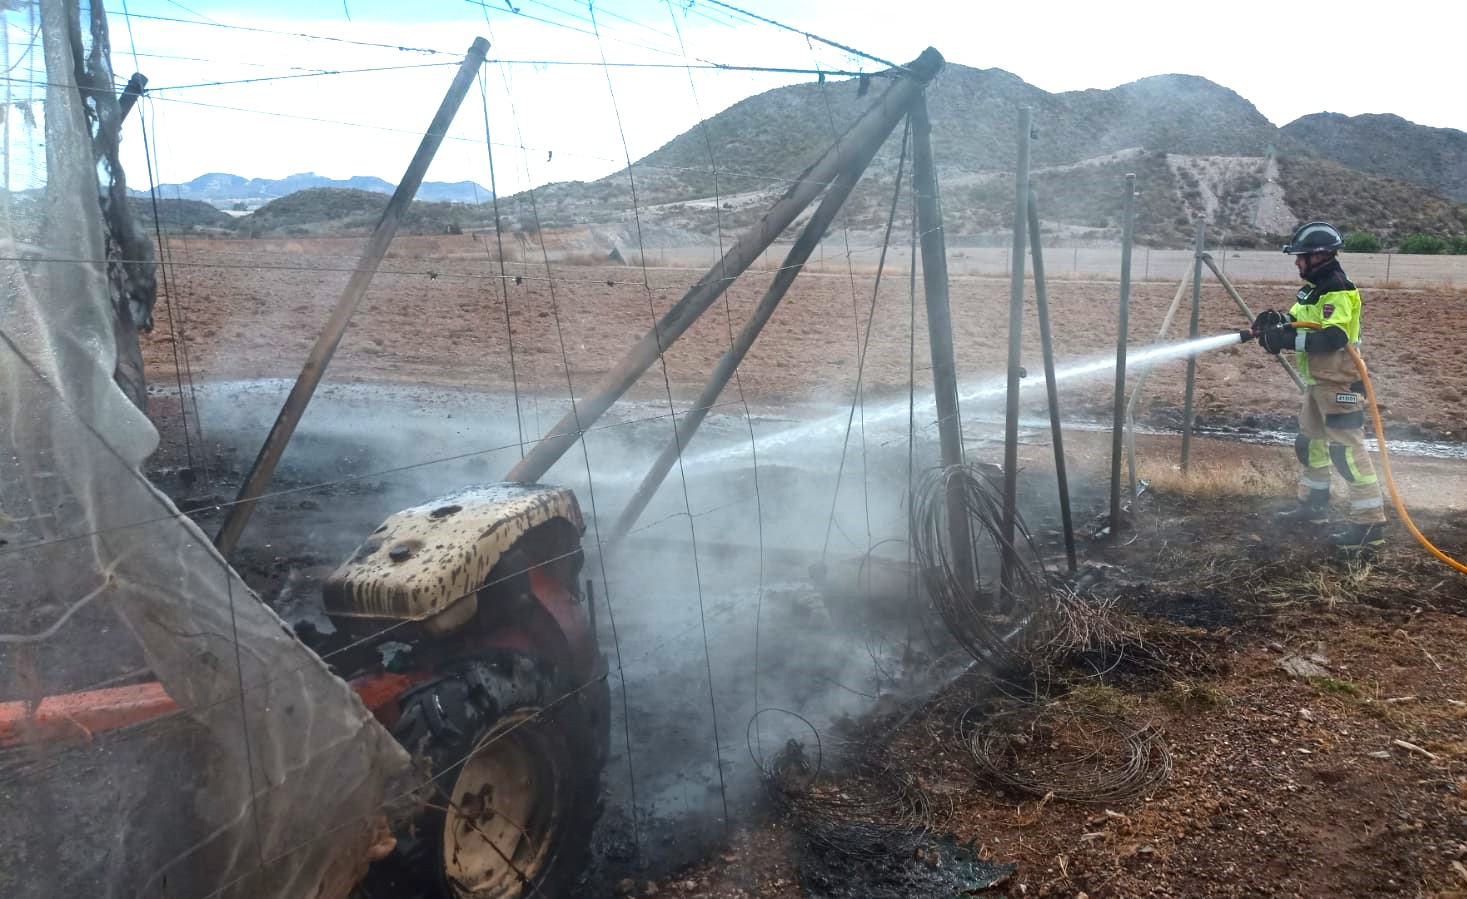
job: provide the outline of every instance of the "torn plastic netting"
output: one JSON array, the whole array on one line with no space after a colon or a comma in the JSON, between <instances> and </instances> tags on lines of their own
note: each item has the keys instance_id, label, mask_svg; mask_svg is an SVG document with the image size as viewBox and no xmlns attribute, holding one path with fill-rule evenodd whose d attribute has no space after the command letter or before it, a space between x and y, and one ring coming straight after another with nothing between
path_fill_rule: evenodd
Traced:
<instances>
[{"instance_id":1,"label":"torn plastic netting","mask_svg":"<svg viewBox=\"0 0 1467 899\"><path fill-rule=\"evenodd\" d=\"M214 551L208 539L140 474L140 465L158 444L153 426L115 383L118 315L109 294L109 268L96 151L76 73L96 74L106 57L105 20L68 0L5 4L5 188L0 206L0 543L0 702L37 703L43 697L159 681L183 712L120 731L93 734L77 723L75 733L0 750L0 808L26 811L0 815L0 893L8 897L121 896L344 896L374 841L392 779L406 771L407 757L341 680L299 642Z\"/></svg>"}]
</instances>

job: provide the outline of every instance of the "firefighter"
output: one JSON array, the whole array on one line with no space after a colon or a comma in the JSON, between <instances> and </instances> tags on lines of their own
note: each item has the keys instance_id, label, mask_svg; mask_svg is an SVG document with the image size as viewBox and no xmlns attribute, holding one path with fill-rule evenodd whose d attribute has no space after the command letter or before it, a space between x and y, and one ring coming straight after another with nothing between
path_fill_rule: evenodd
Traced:
<instances>
[{"instance_id":1,"label":"firefighter","mask_svg":"<svg viewBox=\"0 0 1467 899\"><path fill-rule=\"evenodd\" d=\"M1299 466L1298 506L1279 515L1279 522L1306 529L1321 528L1328 522L1331 465L1348 484L1349 508L1348 525L1329 536L1334 545L1349 548L1375 548L1383 544L1385 519L1381 489L1371 460L1363 445L1365 391L1346 347L1359 345L1361 333L1361 299L1357 287L1347 278L1336 256L1343 242L1340 232L1328 222L1314 221L1300 226L1282 250L1295 257L1296 267L1304 283L1288 313L1268 309L1257 316L1253 326L1260 345L1270 354L1293 350L1297 368L1306 386L1295 443ZM1320 330L1294 328L1295 321L1320 323Z\"/></svg>"}]
</instances>

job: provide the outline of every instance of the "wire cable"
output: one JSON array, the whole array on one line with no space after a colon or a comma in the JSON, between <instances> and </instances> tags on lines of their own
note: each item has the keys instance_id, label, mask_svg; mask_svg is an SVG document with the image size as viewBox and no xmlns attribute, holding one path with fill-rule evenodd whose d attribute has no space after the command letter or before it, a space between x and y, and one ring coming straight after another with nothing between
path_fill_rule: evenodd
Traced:
<instances>
[{"instance_id":1,"label":"wire cable","mask_svg":"<svg viewBox=\"0 0 1467 899\"><path fill-rule=\"evenodd\" d=\"M760 489L757 444L751 414L742 385L741 375L737 367L733 374L734 384L749 432L759 565L756 587L756 600L754 630L752 689L755 709L760 707L759 679L760 675L760 629L763 602L765 571L765 556L762 495ZM687 70L689 84L713 179L720 279L727 279L723 228L722 203L717 159L710 129L706 118L702 114L692 70L691 66ZM730 348L734 348L735 338L732 322L731 302L726 290L722 296ZM669 0L664 0L681 48L682 32ZM758 739L758 727L756 722L754 738Z\"/></svg>"},{"instance_id":2,"label":"wire cable","mask_svg":"<svg viewBox=\"0 0 1467 899\"><path fill-rule=\"evenodd\" d=\"M676 409L667 368L665 353L647 273L646 252L642 230L632 161L609 67L604 73L626 160L626 170L638 243L638 253L644 288L657 346L657 355L662 373L669 412L675 417L671 420L673 439L677 445L677 461L685 508L689 516L689 532L700 618L703 622L703 647L717 768L725 836L731 832L723 761L721 753L714 680L706 624L706 607L702 584L701 567L698 550L696 529L692 516L686 476L682 455L683 448L675 415ZM590 8L593 29L597 31L598 47L601 41L593 3Z\"/></svg>"}]
</instances>

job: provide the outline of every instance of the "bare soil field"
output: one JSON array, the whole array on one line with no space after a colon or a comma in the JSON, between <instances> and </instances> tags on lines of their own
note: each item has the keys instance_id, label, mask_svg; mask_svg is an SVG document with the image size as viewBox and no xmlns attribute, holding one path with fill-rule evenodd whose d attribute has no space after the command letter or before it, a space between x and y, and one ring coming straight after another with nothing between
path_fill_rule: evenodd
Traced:
<instances>
[{"instance_id":1,"label":"bare soil field","mask_svg":"<svg viewBox=\"0 0 1467 899\"><path fill-rule=\"evenodd\" d=\"M618 266L509 264L503 280L484 242L466 237L402 237L394 245L327 374L327 380L391 382L518 390L548 396L583 395L700 276L702 270ZM354 265L361 241L318 240L176 241L170 244L172 311L160 301L157 330L143 340L154 384L170 384L184 359L195 380L295 376ZM914 313L907 273L887 270L871 316L875 268L801 276L743 364L738 382L746 397L763 405L831 401L850 403L866 341L863 383L867 397L904 397L914 375L919 389L930 382L925 315L919 293ZM1467 357L1458 351L1460 289L1365 289L1364 348L1391 433L1459 439L1467 409ZM1296 410L1293 387L1268 356L1252 344L1214 352L1198 360L1197 409L1202 423L1284 425ZM638 382L633 395L653 399L670 390L680 402L691 399L771 281L765 269L738 279L716 307L665 353L665 369L656 365ZM957 277L952 280L953 336L960 381L966 385L1004 377L1009 283L1003 278ZM1056 356L1060 365L1114 353L1119 299L1118 282L1055 280L1049 286ZM1130 342L1133 348L1153 340L1178 284L1139 280L1131 289ZM1142 405L1143 421L1178 423L1185 362L1159 364ZM1108 419L1113 385L1107 376L1062 383L1061 402L1067 417ZM1205 336L1247 325L1221 287L1209 279L1203 290L1199 331ZM1253 309L1289 307L1297 285L1282 255L1278 281L1238 285ZM1042 403L1042 373L1031 287L1024 332L1028 394ZM1171 334L1186 336L1186 299ZM176 341L171 324L182 321L184 341Z\"/></svg>"},{"instance_id":2,"label":"bare soil field","mask_svg":"<svg viewBox=\"0 0 1467 899\"><path fill-rule=\"evenodd\" d=\"M1091 896L1467 896L1467 582L1431 559L1393 522L1388 550L1371 560L1334 557L1308 535L1280 532L1270 520L1293 480L1287 448L1198 439L1190 478L1177 472L1175 437L1143 437L1142 476L1152 483L1117 540L1083 540L1077 591L1108 604L1136 637L1117 655L1057 669L1040 698L1057 709L1120 716L1161 736L1170 754L1171 776L1133 797L1091 805L1014 792L984 776L969 749L968 709L992 710L994 680L968 676L917 702L873 695L873 710L825 737L859 747L866 761L910 777L925 800L923 845L850 854L811 843L801 823L767 802L695 863L607 867L585 894L674 897ZM683 269L588 265L509 266L505 282L481 243L469 237L399 239L348 334L326 380L582 396L702 273ZM294 377L350 270L361 242L314 240L171 243L173 311L186 339L176 341L164 303L145 350L151 384L171 387L184 367L195 381ZM793 417L850 403L859 373L869 404L931 393L925 317L903 271L886 272L872 317L873 269L802 276L744 364L738 386L761 413ZM1459 440L1467 405L1467 360L1456 350L1459 291L1366 289L1365 353L1394 434ZM242 571L268 597L294 567L330 565L394 501L379 478L329 485L323 475L356 476L368 464L354 448L316 478L308 501L293 493L267 502ZM1287 426L1295 405L1292 383L1255 344L1215 352L1198 359L1198 410L1203 423L1248 430ZM690 402L771 279L763 270L735 283L722 303L670 350L633 390L639 400ZM970 391L1003 379L1009 283L1001 278L956 277L951 287L959 378ZM1049 285L1059 366L1114 353L1118 282L1057 280ZM1420 458L1398 466L1403 490L1424 530L1450 555L1467 555L1461 462ZM1077 430L1065 437L1084 538L1091 532L1109 467L1108 435ZM1144 281L1132 285L1131 347L1151 341L1178 284ZM1109 420L1112 382L1105 376L1063 381L1061 401L1070 420ZM1179 421L1184 363L1168 362L1151 378L1146 418L1164 428ZM1019 452L1026 495L1054 496L1047 432L1029 427ZM979 857L1015 867L987 887L933 846L948 835ZM1205 285L1200 333L1234 330L1246 324L1218 285ZM1026 413L1042 414L1042 372L1031 302L1025 329ZM1287 308L1296 288L1283 257L1278 281L1239 285L1254 308ZM165 440L160 463L179 464L177 401L159 394L153 410ZM365 447L395 424L362 415L359 441ZM1043 507L1030 520L1053 551L1053 508ZM1296 655L1319 667L1296 675L1280 665ZM170 474L162 480L176 496L199 492ZM996 460L1003 447L975 441L974 456ZM325 534L341 546L308 546L294 538ZM234 447L233 477L257 447ZM222 503L233 488L228 475L211 485Z\"/></svg>"}]
</instances>

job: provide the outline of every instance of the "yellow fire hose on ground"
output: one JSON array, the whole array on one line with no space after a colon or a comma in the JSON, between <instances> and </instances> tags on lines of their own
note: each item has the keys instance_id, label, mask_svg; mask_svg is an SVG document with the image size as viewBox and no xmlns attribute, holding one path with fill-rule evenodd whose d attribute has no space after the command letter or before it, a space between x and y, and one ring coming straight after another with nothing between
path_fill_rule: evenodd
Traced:
<instances>
[{"instance_id":1,"label":"yellow fire hose on ground","mask_svg":"<svg viewBox=\"0 0 1467 899\"><path fill-rule=\"evenodd\" d=\"M1459 572L1467 574L1467 566L1449 556L1436 547L1415 525L1401 498L1392 473L1382 421L1372 383L1363 359L1352 345L1346 346L1362 384L1370 410L1381 463L1381 472L1384 477L1393 506L1402 522L1419 543L1438 559ZM1293 327L1314 330L1320 330L1323 325L1313 322L1296 322L1291 323ZM1245 331L1239 333L1251 336L1251 332Z\"/></svg>"}]
</instances>

